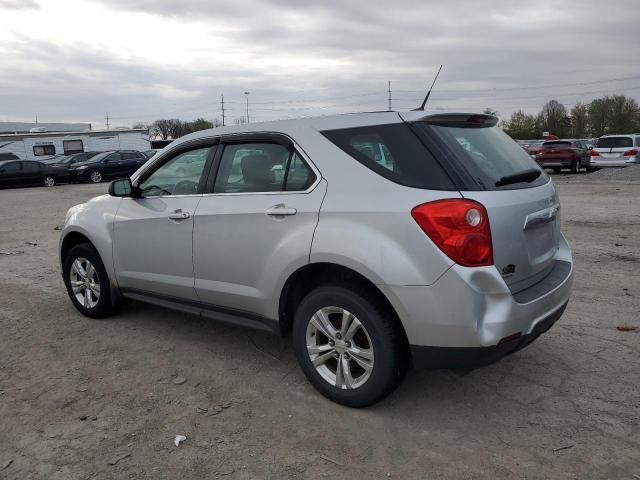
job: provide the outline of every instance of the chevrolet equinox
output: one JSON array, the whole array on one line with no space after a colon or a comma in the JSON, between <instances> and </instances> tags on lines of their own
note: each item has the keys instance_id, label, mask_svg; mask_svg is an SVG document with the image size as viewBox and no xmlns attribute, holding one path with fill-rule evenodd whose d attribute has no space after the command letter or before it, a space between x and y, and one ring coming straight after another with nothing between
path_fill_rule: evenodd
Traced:
<instances>
[{"instance_id":1,"label":"chevrolet equinox","mask_svg":"<svg viewBox=\"0 0 640 480\"><path fill-rule=\"evenodd\" d=\"M560 206L554 184L527 154L496 126L497 118L487 115L378 112L224 127L195 133L173 142L127 179L112 181L108 193L68 210L60 242L60 258L65 286L75 307L85 316L99 318L111 315L124 297L189 313L281 334L291 333L296 357L305 375L317 390L335 402L361 408L381 400L398 386L411 363L417 368L471 368L491 363L528 345L562 316L570 296L573 268L570 248L560 229Z\"/></svg>"}]
</instances>

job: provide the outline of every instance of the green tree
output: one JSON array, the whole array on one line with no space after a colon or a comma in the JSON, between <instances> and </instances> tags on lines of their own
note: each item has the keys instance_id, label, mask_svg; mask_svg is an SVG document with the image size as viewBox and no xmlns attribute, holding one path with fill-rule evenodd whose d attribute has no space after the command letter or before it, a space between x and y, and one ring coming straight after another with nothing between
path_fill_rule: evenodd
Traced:
<instances>
[{"instance_id":1,"label":"green tree","mask_svg":"<svg viewBox=\"0 0 640 480\"><path fill-rule=\"evenodd\" d=\"M611 123L609 126L608 133L633 133L635 130L640 112L638 105L635 99L626 97L623 95L615 95L611 97L606 97L610 105L611 119Z\"/></svg>"},{"instance_id":2,"label":"green tree","mask_svg":"<svg viewBox=\"0 0 640 480\"><path fill-rule=\"evenodd\" d=\"M607 132L611 122L611 108L607 98L603 97L592 101L589 106L589 119L591 127L591 134L598 138Z\"/></svg>"},{"instance_id":3,"label":"green tree","mask_svg":"<svg viewBox=\"0 0 640 480\"><path fill-rule=\"evenodd\" d=\"M574 138L581 138L585 136L588 130L589 124L589 105L581 102L577 102L574 106L571 111L571 136Z\"/></svg>"},{"instance_id":4,"label":"green tree","mask_svg":"<svg viewBox=\"0 0 640 480\"><path fill-rule=\"evenodd\" d=\"M503 123L503 127L506 133L515 139L531 139L540 138L541 134L536 121L536 117L527 113L522 110L520 110L513 113L509 119Z\"/></svg>"}]
</instances>

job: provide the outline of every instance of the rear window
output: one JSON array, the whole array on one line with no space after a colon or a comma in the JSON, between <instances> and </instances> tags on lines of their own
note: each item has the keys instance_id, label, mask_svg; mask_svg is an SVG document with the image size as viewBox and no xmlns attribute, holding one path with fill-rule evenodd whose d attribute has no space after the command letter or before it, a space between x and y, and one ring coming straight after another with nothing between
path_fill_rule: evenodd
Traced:
<instances>
[{"instance_id":1,"label":"rear window","mask_svg":"<svg viewBox=\"0 0 640 480\"><path fill-rule=\"evenodd\" d=\"M605 137L598 139L597 146L599 148L625 148L633 146L633 141L631 137Z\"/></svg>"},{"instance_id":2,"label":"rear window","mask_svg":"<svg viewBox=\"0 0 640 480\"><path fill-rule=\"evenodd\" d=\"M569 148L572 144L571 142L565 141L552 141L548 142L544 142L543 147L564 148Z\"/></svg>"},{"instance_id":3,"label":"rear window","mask_svg":"<svg viewBox=\"0 0 640 480\"><path fill-rule=\"evenodd\" d=\"M325 131L321 132L325 137L353 158L378 174L396 183L411 187L436 190L456 190L455 186L444 170L418 138L405 124L390 124Z\"/></svg>"},{"instance_id":4,"label":"rear window","mask_svg":"<svg viewBox=\"0 0 640 480\"><path fill-rule=\"evenodd\" d=\"M506 190L535 187L547 183L550 178L543 172L534 180L529 182L523 181L497 186L501 179L532 170L541 170L535 161L513 140L497 126L474 127L434 125L426 122L418 121L413 124L430 148L437 149L443 152L437 157L449 163L451 168L456 171L463 184L460 189L477 190Z\"/></svg>"}]
</instances>

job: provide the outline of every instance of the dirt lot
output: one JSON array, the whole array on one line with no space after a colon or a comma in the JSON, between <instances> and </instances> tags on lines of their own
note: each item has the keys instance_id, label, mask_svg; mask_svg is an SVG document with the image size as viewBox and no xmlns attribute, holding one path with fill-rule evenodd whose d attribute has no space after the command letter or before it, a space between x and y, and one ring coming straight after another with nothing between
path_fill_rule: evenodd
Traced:
<instances>
[{"instance_id":1,"label":"dirt lot","mask_svg":"<svg viewBox=\"0 0 640 480\"><path fill-rule=\"evenodd\" d=\"M351 410L326 401L307 383L295 361L290 341L140 304L127 304L116 318L100 321L86 319L76 312L66 296L57 265L58 230L67 208L106 190L106 185L0 190L0 479L237 478L591 478L640 479L640 183L585 181L585 176L555 175L561 195L564 230L574 248L576 271L574 296L564 317L553 329L528 348L492 366L461 375L446 371L409 374L401 388L384 402L365 410ZM173 443L175 434L186 434L187 440L177 448ZM622 326L639 328L635 331L618 331Z\"/></svg>"}]
</instances>

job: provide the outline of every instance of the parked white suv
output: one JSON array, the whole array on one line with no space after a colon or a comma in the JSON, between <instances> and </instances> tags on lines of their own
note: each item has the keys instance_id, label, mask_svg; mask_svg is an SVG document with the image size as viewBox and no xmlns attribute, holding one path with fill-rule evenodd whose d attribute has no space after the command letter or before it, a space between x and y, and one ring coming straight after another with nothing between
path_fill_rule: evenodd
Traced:
<instances>
[{"instance_id":1,"label":"parked white suv","mask_svg":"<svg viewBox=\"0 0 640 480\"><path fill-rule=\"evenodd\" d=\"M410 362L417 367L436 368L471 367L487 364L528 345L561 316L569 300L572 278L571 250L560 230L558 195L549 178L520 147L496 126L497 118L485 115L382 112L324 117L221 128L195 133L173 142L128 179L112 181L109 193L69 210L61 235L60 256L64 281L74 306L90 318L110 315L121 298L134 299L232 323L280 333L293 332L293 345L304 374L321 393L339 403L360 408L382 399L400 383Z\"/></svg>"},{"instance_id":2,"label":"parked white suv","mask_svg":"<svg viewBox=\"0 0 640 480\"><path fill-rule=\"evenodd\" d=\"M590 155L590 159L587 168L591 170L604 167L622 167L634 164L640 164L640 134L631 134L627 135L607 135L599 138Z\"/></svg>"}]
</instances>

